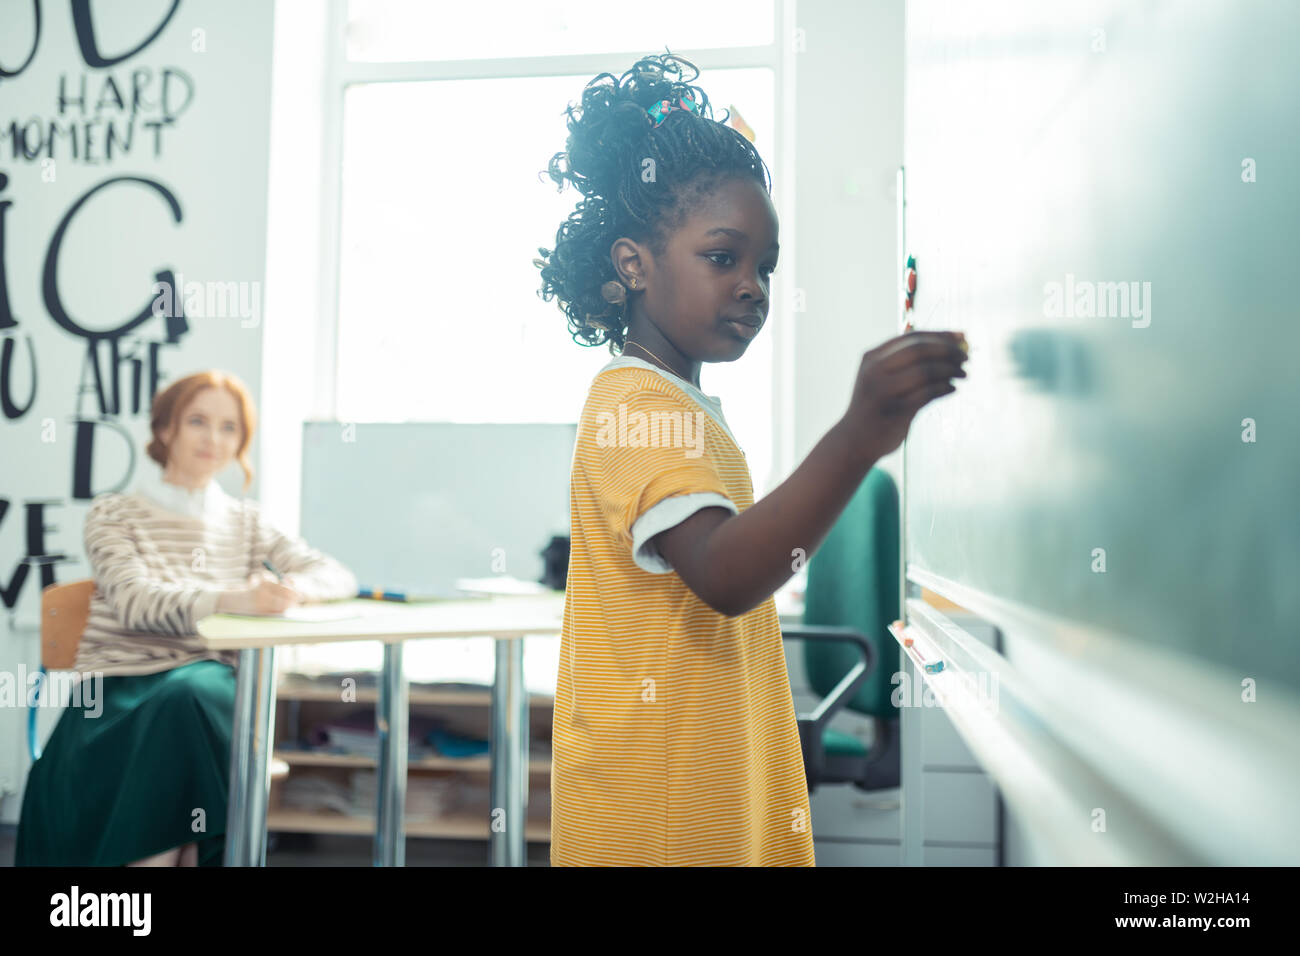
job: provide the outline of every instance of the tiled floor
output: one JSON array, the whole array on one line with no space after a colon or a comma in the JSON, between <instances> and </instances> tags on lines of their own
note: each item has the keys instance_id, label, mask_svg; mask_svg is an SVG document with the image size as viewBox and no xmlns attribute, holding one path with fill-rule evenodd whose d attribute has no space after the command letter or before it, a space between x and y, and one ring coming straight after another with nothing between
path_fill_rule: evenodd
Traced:
<instances>
[{"instance_id":1,"label":"tiled floor","mask_svg":"<svg viewBox=\"0 0 1300 956\"><path fill-rule=\"evenodd\" d=\"M328 866L372 866L373 841L369 837L298 834L276 834L268 848L267 867ZM488 844L483 841L439 840L415 838L407 840L406 866L488 866ZM13 866L16 826L0 824L0 866ZM528 848L528 866L549 866L549 843L529 843Z\"/></svg>"}]
</instances>

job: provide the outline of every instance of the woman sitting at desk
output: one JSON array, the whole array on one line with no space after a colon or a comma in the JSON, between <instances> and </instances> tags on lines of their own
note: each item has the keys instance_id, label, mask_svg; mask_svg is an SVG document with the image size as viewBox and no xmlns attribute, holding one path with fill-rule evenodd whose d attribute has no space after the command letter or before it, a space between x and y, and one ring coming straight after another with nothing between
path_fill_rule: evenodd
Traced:
<instances>
[{"instance_id":1,"label":"woman sitting at desk","mask_svg":"<svg viewBox=\"0 0 1300 956\"><path fill-rule=\"evenodd\" d=\"M358 589L354 574L335 560L266 524L255 502L226 495L213 478L237 458L248 486L252 477L248 457L256 416L245 386L232 375L209 371L184 377L154 397L148 455L163 471L146 464L148 473L133 494L105 493L95 497L85 523L85 543L95 582L89 620L73 666L83 681L103 673L101 685L65 711L28 777L17 836L16 865L89 865L220 866L224 847L237 651L206 651L196 633L196 621L214 612L278 613L298 602L353 597ZM283 575L284 584L262 567L264 559Z\"/></svg>"}]
</instances>

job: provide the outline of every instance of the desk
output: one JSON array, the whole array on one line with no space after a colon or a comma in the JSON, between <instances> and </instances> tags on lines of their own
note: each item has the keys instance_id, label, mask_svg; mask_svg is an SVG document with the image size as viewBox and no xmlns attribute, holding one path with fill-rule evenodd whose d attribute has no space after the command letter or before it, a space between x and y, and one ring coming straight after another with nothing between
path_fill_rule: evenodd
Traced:
<instances>
[{"instance_id":1,"label":"desk","mask_svg":"<svg viewBox=\"0 0 1300 956\"><path fill-rule=\"evenodd\" d=\"M336 621L307 622L217 614L199 620L197 630L209 649L240 651L233 729L225 866L265 866L267 805L270 785L269 764L275 703L274 651L277 646L368 640L380 640L384 646L376 715L379 749L374 865L404 866L405 835L404 816L408 734L408 686L401 662L405 640L446 637L491 637L496 641L491 726L491 860L493 865L525 866L528 738L528 698L523 682L523 637L557 633L562 629L564 591L541 595L503 596L413 604L363 600L337 602L360 615Z\"/></svg>"}]
</instances>

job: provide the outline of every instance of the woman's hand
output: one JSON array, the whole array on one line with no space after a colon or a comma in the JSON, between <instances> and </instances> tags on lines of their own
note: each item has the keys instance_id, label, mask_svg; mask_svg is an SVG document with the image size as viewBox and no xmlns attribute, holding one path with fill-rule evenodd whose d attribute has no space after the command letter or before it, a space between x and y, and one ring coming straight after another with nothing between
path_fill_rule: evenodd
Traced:
<instances>
[{"instance_id":1,"label":"woman's hand","mask_svg":"<svg viewBox=\"0 0 1300 956\"><path fill-rule=\"evenodd\" d=\"M238 614L278 614L296 604L302 603L302 595L290 586L281 583L272 575L264 570L249 575L247 588L224 592L218 600L217 611Z\"/></svg>"}]
</instances>

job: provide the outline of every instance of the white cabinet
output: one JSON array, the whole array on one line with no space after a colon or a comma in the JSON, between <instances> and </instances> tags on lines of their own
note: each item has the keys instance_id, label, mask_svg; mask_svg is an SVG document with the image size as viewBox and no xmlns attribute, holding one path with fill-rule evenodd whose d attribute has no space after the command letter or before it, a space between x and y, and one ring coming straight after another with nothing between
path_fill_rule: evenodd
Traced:
<instances>
[{"instance_id":1,"label":"white cabinet","mask_svg":"<svg viewBox=\"0 0 1300 956\"><path fill-rule=\"evenodd\" d=\"M1000 810L998 794L992 779L985 773L941 707L932 700L933 706L902 707L902 865L951 866L999 866L1000 834ZM950 613L950 620L981 641L996 648L996 631L975 617ZM923 678L908 658L904 664L911 687ZM924 700L926 695L908 695L910 700Z\"/></svg>"}]
</instances>

